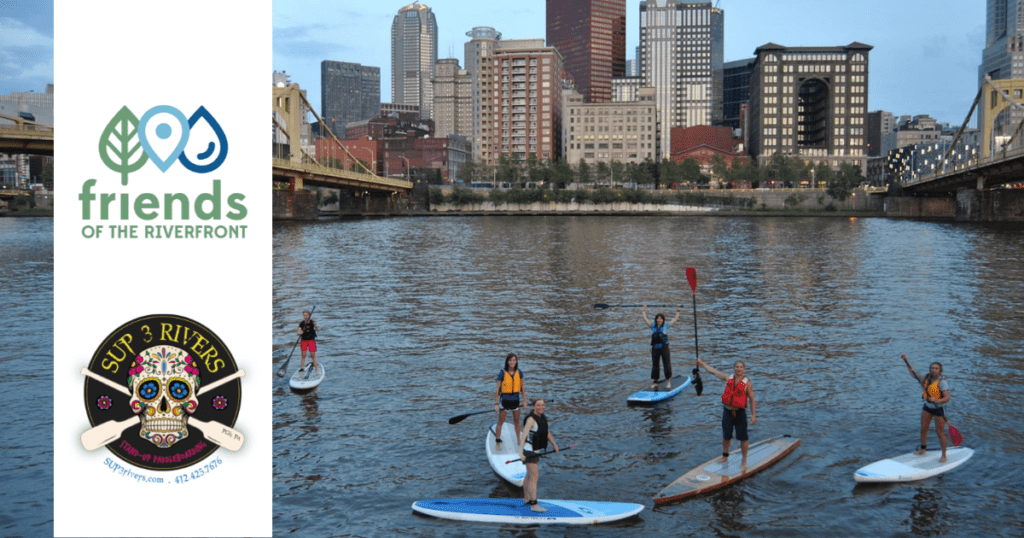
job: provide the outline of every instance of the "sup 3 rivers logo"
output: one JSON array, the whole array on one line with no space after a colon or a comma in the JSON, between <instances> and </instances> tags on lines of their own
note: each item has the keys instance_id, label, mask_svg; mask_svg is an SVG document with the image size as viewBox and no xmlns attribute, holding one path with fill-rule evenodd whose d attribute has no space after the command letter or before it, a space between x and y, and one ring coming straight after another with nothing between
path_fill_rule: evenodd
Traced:
<instances>
[{"instance_id":1,"label":"sup 3 rivers logo","mask_svg":"<svg viewBox=\"0 0 1024 538\"><path fill-rule=\"evenodd\" d=\"M222 179L205 176L221 168L228 156L228 139L221 125L204 106L200 106L188 118L174 106L160 105L149 109L139 118L125 105L109 120L99 136L99 161L114 174L101 179L86 179L78 194L83 222L82 236L88 238L138 239L244 239L247 225L237 223L244 220L248 213L242 193L222 193ZM167 185L178 186L179 192L153 192L148 188ZM196 195L196 179L207 180L209 186ZM152 224L129 224L132 220L157 221ZM138 181L144 182L148 192L138 192ZM118 190L126 191L131 178L134 192L110 192Z\"/></svg>"},{"instance_id":2,"label":"sup 3 rivers logo","mask_svg":"<svg viewBox=\"0 0 1024 538\"><path fill-rule=\"evenodd\" d=\"M80 371L85 377L84 404L91 427L80 436L85 449L94 450L104 447L121 459L135 466L155 470L174 470L197 464L221 447L234 451L240 449L244 441L244 434L234 429L241 405L241 381L244 371L238 368L227 346L207 327L186 317L171 315L150 315L131 320L110 333L96 350L88 366Z\"/></svg>"}]
</instances>

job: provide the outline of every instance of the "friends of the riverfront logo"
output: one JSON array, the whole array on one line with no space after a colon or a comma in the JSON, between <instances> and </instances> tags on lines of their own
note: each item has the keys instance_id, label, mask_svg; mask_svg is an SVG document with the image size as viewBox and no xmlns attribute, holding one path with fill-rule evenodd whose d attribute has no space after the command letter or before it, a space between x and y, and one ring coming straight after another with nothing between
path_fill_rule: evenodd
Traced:
<instances>
[{"instance_id":1,"label":"friends of the riverfront logo","mask_svg":"<svg viewBox=\"0 0 1024 538\"><path fill-rule=\"evenodd\" d=\"M210 329L186 317L171 315L151 315L128 321L105 338L82 373L86 377L84 391L86 412L91 427L80 436L86 450L94 450L104 446L124 461L140 467L156 470L172 470L194 465L210 455L219 447L238 451L245 437L233 428L240 411L242 370L238 368L228 348Z\"/></svg>"},{"instance_id":2,"label":"friends of the riverfront logo","mask_svg":"<svg viewBox=\"0 0 1024 538\"><path fill-rule=\"evenodd\" d=\"M81 232L85 238L101 238L109 231L108 237L120 239L152 238L209 239L244 238L247 226L238 224L219 224L223 217L231 221L243 221L248 211L244 204L245 195L240 193L222 195L221 179L212 179L210 189L190 199L188 194L181 192L166 192L161 195L148 191L132 197L128 192L96 192L100 179L88 179L83 183L79 196L84 222L97 218L101 221L120 220L122 224L85 225ZM228 140L221 125L205 107L201 106L188 118L177 108L167 105L151 107L139 118L125 105L108 121L99 138L99 157L105 167L120 176L120 186L127 186L131 175L141 171L150 160L163 176L176 162L193 174L207 174L221 167L228 155ZM193 217L206 222L202 224L170 223L147 225L127 224L123 222L135 218L148 221L162 217L164 221L190 221ZM195 175L168 174L167 180L174 182L195 181ZM140 178L150 186L166 185L167 181L154 181L151 174Z\"/></svg>"}]
</instances>

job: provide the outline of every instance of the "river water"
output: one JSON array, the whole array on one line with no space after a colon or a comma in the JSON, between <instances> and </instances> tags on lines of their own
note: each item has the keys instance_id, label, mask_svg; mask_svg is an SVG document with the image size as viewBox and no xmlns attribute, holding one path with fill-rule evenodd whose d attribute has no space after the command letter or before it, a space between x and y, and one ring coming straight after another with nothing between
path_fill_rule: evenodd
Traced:
<instances>
[{"instance_id":1,"label":"river water","mask_svg":"<svg viewBox=\"0 0 1024 538\"><path fill-rule=\"evenodd\" d=\"M437 217L274 225L274 369L289 355L301 309L315 305L327 381L311 394L292 393L283 379L274 385L274 530L276 536L822 536L824 530L840 536L1020 536L1024 495L1019 398L1024 370L1024 228L877 219L665 217ZM52 334L53 219L0 219L0 318L4 326L0 356L4 379L0 473L0 536L52 536L52 369L45 366ZM580 445L541 462L540 497L638 502L648 507L638 517L612 524L584 528L507 526L438 520L411 513L413 500L441 497L520 497L520 490L502 482L488 466L482 445L491 413L448 426L450 416L491 408L495 376L509 350L519 355L530 398L547 397L550 425L561 446ZM593 303L683 304L683 314L671 332L675 372L687 374L693 350L693 299L684 272L688 265L698 269L697 309L700 356L721 369L742 358L758 392L758 424L751 427L751 441L789 433L803 444L775 466L708 497L654 509L652 497L672 480L720 452L719 382L706 373L703 397L690 390L654 407L627 407L625 398L645 386L649 370L649 337L636 308L593 309ZM851 474L866 463L909 451L918 443L919 394L898 356L906 352L919 372L940 359L954 393L947 413L977 455L957 470L922 482L890 486L855 486Z\"/></svg>"},{"instance_id":2,"label":"river water","mask_svg":"<svg viewBox=\"0 0 1024 538\"><path fill-rule=\"evenodd\" d=\"M292 393L283 379L274 388L274 535L341 536L821 536L824 529L842 536L1017 536L1021 530L1024 495L1019 396L1024 375L1024 237L1021 228L878 219L798 218L496 216L280 223L274 226L274 368L287 359L302 310L314 305L327 381L311 394ZM489 468L483 448L490 412L449 426L447 418L492 407L495 376L508 352L518 353L529 397L549 398L548 421L561 446L580 443L573 451L547 458L541 464L540 498L640 502L648 509L623 522L579 529L453 522L415 515L409 505L419 499L446 497L521 497L520 490L501 481ZM649 336L637 308L594 309L594 303L683 304L683 314L670 332L676 373L689 374L694 352L693 297L684 272L689 265L699 272L696 300L700 356L722 370L742 358L757 391L758 423L750 428L752 441L787 434L802 439L801 447L771 468L709 497L656 508L651 498L675 478L720 453L720 381L706 373L703 397L691 390L654 407L628 407L625 397L645 386L649 371ZM947 414L977 455L954 472L921 482L889 486L855 486L853 471L873 461L907 452L918 444L921 396L899 357L905 352L920 373L938 359L953 390Z\"/></svg>"}]
</instances>

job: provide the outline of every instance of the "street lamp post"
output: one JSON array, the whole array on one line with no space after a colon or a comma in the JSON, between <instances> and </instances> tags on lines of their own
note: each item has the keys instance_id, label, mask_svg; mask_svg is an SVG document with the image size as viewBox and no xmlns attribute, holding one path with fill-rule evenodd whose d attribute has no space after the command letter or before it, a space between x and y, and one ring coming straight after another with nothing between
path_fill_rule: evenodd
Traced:
<instances>
[{"instance_id":1,"label":"street lamp post","mask_svg":"<svg viewBox=\"0 0 1024 538\"><path fill-rule=\"evenodd\" d=\"M373 170L372 174L376 175L376 168L375 153L373 149L368 147L360 147L360 149L366 150L370 152L371 160L371 169Z\"/></svg>"},{"instance_id":2,"label":"street lamp post","mask_svg":"<svg viewBox=\"0 0 1024 538\"><path fill-rule=\"evenodd\" d=\"M403 155L399 156L405 161L406 165L406 180L410 182L410 167L409 160Z\"/></svg>"}]
</instances>

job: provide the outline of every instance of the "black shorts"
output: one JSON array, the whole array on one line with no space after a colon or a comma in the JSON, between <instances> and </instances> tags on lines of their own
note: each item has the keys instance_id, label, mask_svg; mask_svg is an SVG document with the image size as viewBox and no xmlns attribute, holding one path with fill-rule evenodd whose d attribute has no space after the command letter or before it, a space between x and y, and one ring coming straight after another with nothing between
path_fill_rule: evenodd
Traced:
<instances>
[{"instance_id":1,"label":"black shorts","mask_svg":"<svg viewBox=\"0 0 1024 538\"><path fill-rule=\"evenodd\" d=\"M535 464L539 463L540 457L536 452L524 450L524 454L526 458L524 463L529 464Z\"/></svg>"},{"instance_id":2,"label":"black shorts","mask_svg":"<svg viewBox=\"0 0 1024 538\"><path fill-rule=\"evenodd\" d=\"M509 410L521 408L519 394L508 395L502 394L500 400L502 409Z\"/></svg>"},{"instance_id":3,"label":"black shorts","mask_svg":"<svg viewBox=\"0 0 1024 538\"><path fill-rule=\"evenodd\" d=\"M923 411L927 412L933 416L938 417L944 417L944 407L933 408L929 408L927 405L923 406Z\"/></svg>"},{"instance_id":4,"label":"black shorts","mask_svg":"<svg viewBox=\"0 0 1024 538\"><path fill-rule=\"evenodd\" d=\"M735 428L736 438L740 441L748 441L747 426L747 421L745 409L739 409L734 412L723 406L723 417L722 421L723 435L724 440L732 440L733 429Z\"/></svg>"}]
</instances>

